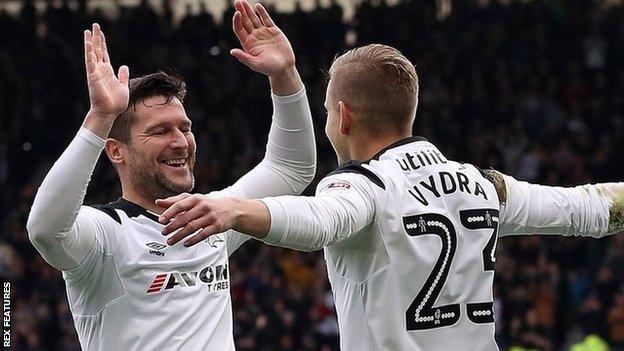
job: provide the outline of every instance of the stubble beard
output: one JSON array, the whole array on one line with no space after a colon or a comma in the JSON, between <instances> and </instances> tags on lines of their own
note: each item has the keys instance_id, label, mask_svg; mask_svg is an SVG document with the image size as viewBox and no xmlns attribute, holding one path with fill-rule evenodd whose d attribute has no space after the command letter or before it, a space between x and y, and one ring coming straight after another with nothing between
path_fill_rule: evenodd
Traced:
<instances>
[{"instance_id":1,"label":"stubble beard","mask_svg":"<svg viewBox=\"0 0 624 351\"><path fill-rule=\"evenodd\" d=\"M193 173L195 158L193 156L185 167L189 167L190 178L190 182L178 183L172 181L157 167L145 165L133 169L130 178L132 183L141 196L152 202L158 199L164 199L185 192L190 192L194 187L195 178Z\"/></svg>"}]
</instances>

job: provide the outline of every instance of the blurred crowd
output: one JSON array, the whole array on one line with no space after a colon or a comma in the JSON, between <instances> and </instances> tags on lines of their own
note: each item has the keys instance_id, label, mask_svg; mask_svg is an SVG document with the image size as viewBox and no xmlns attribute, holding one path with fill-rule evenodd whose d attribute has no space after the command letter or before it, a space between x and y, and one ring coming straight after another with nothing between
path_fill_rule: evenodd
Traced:
<instances>
[{"instance_id":1,"label":"blurred crowd","mask_svg":"<svg viewBox=\"0 0 624 351\"><path fill-rule=\"evenodd\" d=\"M567 185L623 180L624 146L624 5L610 6L600 1L509 1L502 5L495 1L453 0L453 13L443 21L436 20L435 0L402 1L390 7L384 0L362 0L349 24L343 21L343 9L335 3L273 16L292 42L312 106L319 151L318 180L338 165L324 133L325 113L323 107L326 70L335 54L355 45L379 42L396 46L416 64L420 79L420 98L414 133L429 138L450 158L497 169L532 182ZM197 191L208 192L229 185L261 160L272 113L267 79L248 70L227 53L238 44L231 31L232 7L227 10L221 24L204 8L174 24L170 2L163 0L158 12L147 4L120 8L118 17L106 17L100 10L86 11L86 0L49 2L45 10L37 12L29 0L16 16L0 10L0 278L12 282L12 344L16 350L79 350L61 274L46 264L28 241L25 222L36 190L47 170L74 136L88 108L82 50L82 31L95 21L105 30L114 65L129 64L132 77L164 69L186 78L189 92L185 103L198 142ZM502 349L518 346L548 351L565 349L589 334L599 335L615 350L624 350L624 235L599 240L555 237L520 237L499 239L495 282L497 337ZM230 257L230 265L237 350L338 350L338 327L322 253L301 253L248 242ZM106 203L121 196L117 176L106 160L100 161L88 191L86 203Z\"/></svg>"}]
</instances>

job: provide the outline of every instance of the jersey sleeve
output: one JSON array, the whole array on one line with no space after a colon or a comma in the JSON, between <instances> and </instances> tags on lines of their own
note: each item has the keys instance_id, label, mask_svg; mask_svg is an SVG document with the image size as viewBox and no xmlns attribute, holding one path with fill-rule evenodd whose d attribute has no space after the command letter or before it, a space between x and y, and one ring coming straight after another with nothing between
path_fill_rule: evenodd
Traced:
<instances>
[{"instance_id":1,"label":"jersey sleeve","mask_svg":"<svg viewBox=\"0 0 624 351\"><path fill-rule=\"evenodd\" d=\"M59 238L60 242L56 249L63 252L63 257L71 257L72 264L70 268L61 268L65 273L74 280L81 280L87 277L92 281L101 278L103 267L106 256L113 256L115 247L114 240L115 236L109 234L117 228L121 228L121 224L117 222L108 215L98 209L88 206L82 206L77 216L74 224L71 230L65 235Z\"/></svg>"},{"instance_id":2,"label":"jersey sleeve","mask_svg":"<svg viewBox=\"0 0 624 351\"><path fill-rule=\"evenodd\" d=\"M310 183L314 177L316 169L316 152L314 134L310 109L305 90L304 89L290 96L279 96L272 94L274 112L264 159L254 168L231 186L223 190L212 194L216 196L244 198L249 199L281 195L299 195ZM226 233L227 248L230 255L251 237L231 230Z\"/></svg>"},{"instance_id":3,"label":"jersey sleeve","mask_svg":"<svg viewBox=\"0 0 624 351\"><path fill-rule=\"evenodd\" d=\"M30 240L46 261L54 267L60 270L70 270L81 264L89 253L96 249L101 250L102 241L96 240L96 234L107 229L101 225L98 215L90 215L81 207L92 172L104 146L103 140L85 128L81 128L70 144L53 166L43 181L37 192L28 218L27 227Z\"/></svg>"},{"instance_id":4,"label":"jersey sleeve","mask_svg":"<svg viewBox=\"0 0 624 351\"><path fill-rule=\"evenodd\" d=\"M318 184L316 197L282 196L262 199L268 208L271 216L271 225L269 233L262 241L268 244L304 251L314 251L351 237L355 235L373 223L375 216L376 197L374 185L365 175L354 173L340 173L328 176Z\"/></svg>"},{"instance_id":5,"label":"jersey sleeve","mask_svg":"<svg viewBox=\"0 0 624 351\"><path fill-rule=\"evenodd\" d=\"M557 187L538 185L516 180L512 177L505 175L503 179L505 184L505 200L501 205L501 221L499 229L500 236L515 235L548 234L555 235L600 237L623 230L622 224L617 222L618 215L614 204L623 202L624 190L624 183L610 183L569 187Z\"/></svg>"},{"instance_id":6,"label":"jersey sleeve","mask_svg":"<svg viewBox=\"0 0 624 351\"><path fill-rule=\"evenodd\" d=\"M279 96L272 94L274 113L267 143L265 156L260 163L231 186L221 191L226 196L234 196L244 198L256 198L280 195L298 195L307 187L314 177L316 168L316 151L311 114L305 90L303 89L297 93L289 96Z\"/></svg>"}]
</instances>

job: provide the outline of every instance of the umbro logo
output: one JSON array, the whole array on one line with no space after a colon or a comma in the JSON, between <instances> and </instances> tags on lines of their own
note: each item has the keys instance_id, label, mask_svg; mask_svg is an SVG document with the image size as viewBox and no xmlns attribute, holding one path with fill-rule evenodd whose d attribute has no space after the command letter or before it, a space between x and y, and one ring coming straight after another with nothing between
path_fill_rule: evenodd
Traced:
<instances>
[{"instance_id":1,"label":"umbro logo","mask_svg":"<svg viewBox=\"0 0 624 351\"><path fill-rule=\"evenodd\" d=\"M167 245L156 242L151 242L146 244L147 247L150 248L149 253L153 255L159 256L161 257L165 255L165 250L166 252Z\"/></svg>"},{"instance_id":2,"label":"umbro logo","mask_svg":"<svg viewBox=\"0 0 624 351\"><path fill-rule=\"evenodd\" d=\"M167 247L166 246L166 245L159 243L155 242L151 242L145 245L149 247L150 248L156 250L161 250Z\"/></svg>"}]
</instances>

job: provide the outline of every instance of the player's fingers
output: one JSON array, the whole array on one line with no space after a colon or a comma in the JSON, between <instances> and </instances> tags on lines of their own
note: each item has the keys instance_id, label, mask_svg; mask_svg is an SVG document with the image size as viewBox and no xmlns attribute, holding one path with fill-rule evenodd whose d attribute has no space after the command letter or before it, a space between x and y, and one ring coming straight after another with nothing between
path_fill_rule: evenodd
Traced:
<instances>
[{"instance_id":1,"label":"player's fingers","mask_svg":"<svg viewBox=\"0 0 624 351\"><path fill-rule=\"evenodd\" d=\"M103 54L102 45L101 30L99 26L99 24L95 23L93 25L93 30L92 34L93 34L91 42L92 42L96 59L96 63L103 62L104 52Z\"/></svg>"},{"instance_id":2,"label":"player's fingers","mask_svg":"<svg viewBox=\"0 0 624 351\"><path fill-rule=\"evenodd\" d=\"M234 13L233 20L233 30L235 34L239 41L239 42L243 43L245 39L249 34L245 29L242 23L242 17L241 12L237 11Z\"/></svg>"},{"instance_id":3,"label":"player's fingers","mask_svg":"<svg viewBox=\"0 0 624 351\"><path fill-rule=\"evenodd\" d=\"M102 47L98 48L97 48L94 50L97 62L100 63L104 62L104 54L101 48Z\"/></svg>"},{"instance_id":4,"label":"player's fingers","mask_svg":"<svg viewBox=\"0 0 624 351\"><path fill-rule=\"evenodd\" d=\"M102 42L101 45L103 53L103 61L109 63L110 61L109 52L108 54L106 40L103 32L101 32L101 38Z\"/></svg>"},{"instance_id":5,"label":"player's fingers","mask_svg":"<svg viewBox=\"0 0 624 351\"><path fill-rule=\"evenodd\" d=\"M203 203L198 203L192 208L176 217L161 230L163 235L167 235L171 233L180 228L184 227L194 221L196 221L206 215L209 215L210 211L209 207L202 204Z\"/></svg>"},{"instance_id":6,"label":"player's fingers","mask_svg":"<svg viewBox=\"0 0 624 351\"><path fill-rule=\"evenodd\" d=\"M183 193L163 199L159 199L155 200L155 204L160 207L167 208L177 202L185 199L191 196L191 194L187 193Z\"/></svg>"},{"instance_id":7,"label":"player's fingers","mask_svg":"<svg viewBox=\"0 0 624 351\"><path fill-rule=\"evenodd\" d=\"M168 245L174 245L180 241L202 229L210 226L214 222L214 218L210 216L205 216L190 222L185 226L169 238L167 240Z\"/></svg>"},{"instance_id":8,"label":"player's fingers","mask_svg":"<svg viewBox=\"0 0 624 351\"><path fill-rule=\"evenodd\" d=\"M259 18L254 11L248 1L243 1L243 6L245 13L251 22L254 28L259 28L263 25L262 24Z\"/></svg>"},{"instance_id":9,"label":"player's fingers","mask_svg":"<svg viewBox=\"0 0 624 351\"><path fill-rule=\"evenodd\" d=\"M175 203L186 199L192 196L190 193L181 193L177 195L171 196L167 198L162 199L158 199L154 202L158 205L162 207L163 206L169 207Z\"/></svg>"},{"instance_id":10,"label":"player's fingers","mask_svg":"<svg viewBox=\"0 0 624 351\"><path fill-rule=\"evenodd\" d=\"M120 82L121 83L127 86L129 81L129 67L125 65L123 65L119 67L118 74L118 79Z\"/></svg>"},{"instance_id":11,"label":"player's fingers","mask_svg":"<svg viewBox=\"0 0 624 351\"><path fill-rule=\"evenodd\" d=\"M85 45L84 43L85 49L85 62L86 70L87 74L88 74L92 73L95 69L95 65L96 59L94 52L92 43L89 41L85 41Z\"/></svg>"},{"instance_id":12,"label":"player's fingers","mask_svg":"<svg viewBox=\"0 0 624 351\"><path fill-rule=\"evenodd\" d=\"M270 16L268 12L262 4L258 3L255 6L256 11L257 11L264 26L269 27L275 26L275 24Z\"/></svg>"},{"instance_id":13,"label":"player's fingers","mask_svg":"<svg viewBox=\"0 0 624 351\"><path fill-rule=\"evenodd\" d=\"M93 23L92 28L92 32L94 37L97 37L101 39L101 28L99 24L100 23Z\"/></svg>"},{"instance_id":14,"label":"player's fingers","mask_svg":"<svg viewBox=\"0 0 624 351\"><path fill-rule=\"evenodd\" d=\"M177 202L169 207L168 209L164 211L162 215L158 218L160 223L165 223L169 222L172 218L176 217L179 213L187 211L191 208L198 202L197 198L191 196L187 198Z\"/></svg>"},{"instance_id":15,"label":"player's fingers","mask_svg":"<svg viewBox=\"0 0 624 351\"><path fill-rule=\"evenodd\" d=\"M243 3L243 1L239 1L237 0L235 3L235 10L241 14L241 20L243 27L248 34L249 34L253 31L254 27L245 10Z\"/></svg>"},{"instance_id":16,"label":"player's fingers","mask_svg":"<svg viewBox=\"0 0 624 351\"><path fill-rule=\"evenodd\" d=\"M197 244L206 239L212 235L216 234L222 231L221 229L220 231L220 226L215 223L206 227L196 234L184 242L184 247L189 247Z\"/></svg>"}]
</instances>

